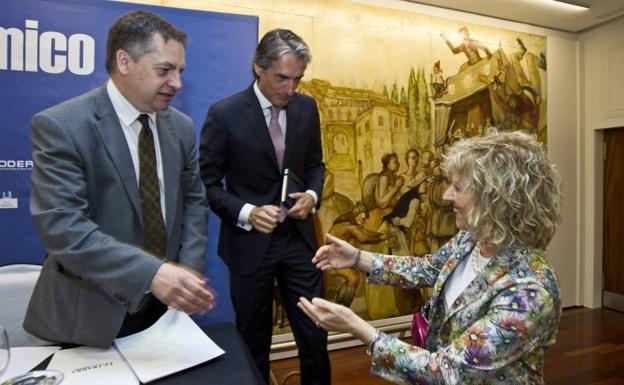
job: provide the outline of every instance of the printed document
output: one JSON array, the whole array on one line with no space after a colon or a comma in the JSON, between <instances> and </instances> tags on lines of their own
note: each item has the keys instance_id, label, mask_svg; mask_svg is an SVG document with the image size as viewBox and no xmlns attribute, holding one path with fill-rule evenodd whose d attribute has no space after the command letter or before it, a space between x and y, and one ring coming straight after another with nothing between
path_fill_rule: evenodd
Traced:
<instances>
[{"instance_id":1,"label":"printed document","mask_svg":"<svg viewBox=\"0 0 624 385\"><path fill-rule=\"evenodd\" d=\"M182 312L174 310L169 310L151 327L141 332L125 337L115 339L115 345L142 383L146 383L208 361L225 353L222 349L213 342L195 323L189 316Z\"/></svg>"}]
</instances>

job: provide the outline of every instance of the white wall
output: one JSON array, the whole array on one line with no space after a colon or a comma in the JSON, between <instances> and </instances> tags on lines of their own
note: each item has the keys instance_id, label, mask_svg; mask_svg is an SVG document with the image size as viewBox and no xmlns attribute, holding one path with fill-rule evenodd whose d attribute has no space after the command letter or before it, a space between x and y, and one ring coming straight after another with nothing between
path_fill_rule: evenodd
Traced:
<instances>
[{"instance_id":1,"label":"white wall","mask_svg":"<svg viewBox=\"0 0 624 385\"><path fill-rule=\"evenodd\" d=\"M583 104L581 139L581 163L580 167L581 195L580 228L581 232L580 247L582 257L580 280L583 305L591 307L601 307L602 273L603 165L602 154L603 130L618 127L624 127L624 17L622 17L582 34L580 47L582 88L581 92Z\"/></svg>"},{"instance_id":2,"label":"white wall","mask_svg":"<svg viewBox=\"0 0 624 385\"><path fill-rule=\"evenodd\" d=\"M578 41L547 35L548 109L548 151L551 158L556 165L561 175L564 198L563 220L549 248L549 256L555 267L562 288L563 306L581 305L579 276L580 254L579 229L578 222L580 206L579 195L579 175L580 159L579 98Z\"/></svg>"}]
</instances>

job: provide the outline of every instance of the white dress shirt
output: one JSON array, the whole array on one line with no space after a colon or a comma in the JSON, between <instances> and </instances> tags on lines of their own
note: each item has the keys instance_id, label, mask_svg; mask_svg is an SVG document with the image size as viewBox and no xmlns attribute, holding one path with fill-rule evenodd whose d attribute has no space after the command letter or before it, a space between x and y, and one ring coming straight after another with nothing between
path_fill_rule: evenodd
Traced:
<instances>
[{"instance_id":1,"label":"white dress shirt","mask_svg":"<svg viewBox=\"0 0 624 385\"><path fill-rule=\"evenodd\" d=\"M137 110L119 91L110 78L107 83L107 92L120 123L131 155L137 183L139 185L140 176L139 159L138 140L142 125L137 119L143 113ZM147 113L149 125L154 139L155 152L158 178L160 195L160 204L164 222L166 223L165 197L164 188L163 165L158 133L156 127L156 113Z\"/></svg>"},{"instance_id":2,"label":"white dress shirt","mask_svg":"<svg viewBox=\"0 0 624 385\"><path fill-rule=\"evenodd\" d=\"M473 269L476 264L481 270L487 265L490 259L482 257L476 246L474 251L458 265L445 284L441 293L447 310L448 310L459 296L480 272ZM476 258L476 262L472 260Z\"/></svg>"}]
</instances>

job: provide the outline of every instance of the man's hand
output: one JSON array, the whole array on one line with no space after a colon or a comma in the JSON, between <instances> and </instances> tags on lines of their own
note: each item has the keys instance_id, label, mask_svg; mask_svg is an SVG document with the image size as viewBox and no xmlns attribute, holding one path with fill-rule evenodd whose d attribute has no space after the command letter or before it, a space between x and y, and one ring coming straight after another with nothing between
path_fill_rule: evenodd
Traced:
<instances>
[{"instance_id":1,"label":"man's hand","mask_svg":"<svg viewBox=\"0 0 624 385\"><path fill-rule=\"evenodd\" d=\"M295 200L295 204L287 211L287 216L294 219L305 220L308 216L315 204L314 199L310 194L303 192L289 194L289 197Z\"/></svg>"},{"instance_id":2,"label":"man's hand","mask_svg":"<svg viewBox=\"0 0 624 385\"><path fill-rule=\"evenodd\" d=\"M182 311L190 315L195 313L202 314L212 309L215 303L215 296L211 290L206 286L206 278L189 269L173 263L168 262L161 265L153 279L150 285L150 290L153 295L170 308Z\"/></svg>"},{"instance_id":3,"label":"man's hand","mask_svg":"<svg viewBox=\"0 0 624 385\"><path fill-rule=\"evenodd\" d=\"M272 232L279 223L280 208L276 206L272 205L265 205L263 206L257 206L252 209L249 215L249 221L253 228L259 232L268 234Z\"/></svg>"}]
</instances>

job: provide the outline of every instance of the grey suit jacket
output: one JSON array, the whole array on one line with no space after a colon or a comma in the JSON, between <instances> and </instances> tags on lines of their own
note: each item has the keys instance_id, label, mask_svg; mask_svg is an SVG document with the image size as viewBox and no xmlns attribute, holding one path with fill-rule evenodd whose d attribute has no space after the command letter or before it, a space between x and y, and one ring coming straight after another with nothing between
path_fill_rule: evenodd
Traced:
<instances>
[{"instance_id":1,"label":"grey suit jacket","mask_svg":"<svg viewBox=\"0 0 624 385\"><path fill-rule=\"evenodd\" d=\"M31 333L47 340L103 347L109 347L118 333L126 313L137 311L154 275L163 262L140 248L144 239L139 191L129 149L117 116L104 86L36 114L32 120L33 165L30 209L39 235L48 254L27 311L23 327ZM189 117L172 108L157 113L157 126L163 161L166 210L167 258L203 272L203 260L207 237L207 212L204 189L199 179L194 127Z\"/></svg>"}]
</instances>

